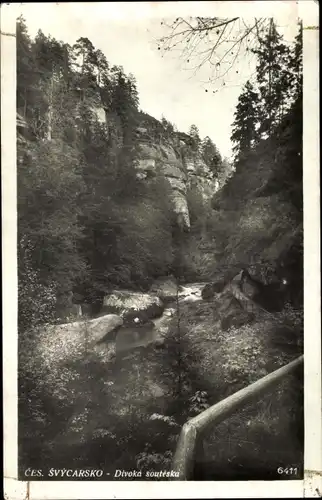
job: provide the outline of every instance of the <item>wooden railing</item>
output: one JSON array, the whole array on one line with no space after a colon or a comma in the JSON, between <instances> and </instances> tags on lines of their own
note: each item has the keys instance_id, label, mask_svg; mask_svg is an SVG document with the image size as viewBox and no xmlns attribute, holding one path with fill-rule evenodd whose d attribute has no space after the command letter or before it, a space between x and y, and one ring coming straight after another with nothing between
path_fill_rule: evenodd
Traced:
<instances>
[{"instance_id":1,"label":"wooden railing","mask_svg":"<svg viewBox=\"0 0 322 500\"><path fill-rule=\"evenodd\" d=\"M303 364L304 356L302 355L293 361L271 373L214 405L190 420L184 424L179 439L173 462L172 470L178 472L176 480L193 480L193 476L196 454L196 450L200 440L209 427L222 422L225 418L229 417L236 411L250 402L254 402L264 395L268 389L278 385L286 375L288 375Z\"/></svg>"}]
</instances>

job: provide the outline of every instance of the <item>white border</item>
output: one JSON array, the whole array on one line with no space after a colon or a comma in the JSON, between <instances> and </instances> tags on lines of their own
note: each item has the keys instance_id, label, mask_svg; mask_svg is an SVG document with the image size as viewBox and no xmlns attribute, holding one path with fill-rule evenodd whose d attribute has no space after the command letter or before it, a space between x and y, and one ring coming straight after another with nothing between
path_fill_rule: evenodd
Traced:
<instances>
[{"instance_id":1,"label":"white border","mask_svg":"<svg viewBox=\"0 0 322 500\"><path fill-rule=\"evenodd\" d=\"M1 4L1 63L1 89L2 203L3 306L4 418L4 469L6 498L13 500L27 498L31 500L59 499L148 498L286 498L317 497L322 495L321 414L321 351L320 318L319 170L319 154L318 35L318 29L304 29L304 220L305 318L304 361L305 382L305 481L193 482L58 482L24 482L16 480L17 474L17 297L16 192L16 64L15 41L15 23L17 4ZM292 1L178 2L88 3L64 3L65 13L71 16L83 9L102 9L114 18L128 17L134 19L143 16L164 16L189 15L214 16L249 15L262 17L279 14L289 19L295 15L303 19L304 28L318 26L318 4L312 0Z\"/></svg>"}]
</instances>

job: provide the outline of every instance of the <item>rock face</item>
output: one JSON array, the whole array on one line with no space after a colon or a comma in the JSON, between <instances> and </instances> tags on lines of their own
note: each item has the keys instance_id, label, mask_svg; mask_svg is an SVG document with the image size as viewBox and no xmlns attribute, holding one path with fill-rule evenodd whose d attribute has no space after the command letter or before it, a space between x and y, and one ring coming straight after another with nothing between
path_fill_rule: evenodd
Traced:
<instances>
[{"instance_id":1,"label":"rock face","mask_svg":"<svg viewBox=\"0 0 322 500\"><path fill-rule=\"evenodd\" d=\"M216 326L220 328L221 330L226 331L233 327L238 328L253 321L255 317L254 313L246 308L244 306L236 297L234 293L228 288L222 292L215 302L216 306L216 313L217 319Z\"/></svg>"},{"instance_id":2,"label":"rock face","mask_svg":"<svg viewBox=\"0 0 322 500\"><path fill-rule=\"evenodd\" d=\"M179 226L185 231L190 230L190 219L189 210L187 202L187 190L191 187L197 188L205 199L210 199L217 187L216 182L212 179L209 168L203 161L199 154L193 153L189 144L189 135L185 139L185 134L181 134L169 140L156 144L149 140L146 129L140 128L138 138L140 145L141 155L138 166L139 174L141 178L147 178L152 175L160 175L167 179L172 189L172 201L174 212L176 213Z\"/></svg>"},{"instance_id":3,"label":"rock face","mask_svg":"<svg viewBox=\"0 0 322 500\"><path fill-rule=\"evenodd\" d=\"M210 171L199 154L194 152L191 147L191 139L189 135L177 132L166 134L161 122L148 115L139 113L139 125L136 130L137 141L139 148L139 156L137 166L137 176L148 181L157 176L161 176L167 180L171 187L171 199L173 210L177 217L178 226L184 231L190 231L190 217L187 199L187 190L191 187L197 188L202 194L205 199L210 199L218 188L217 181L212 178ZM106 112L105 117L101 107L94 110L99 122L106 124L109 132L116 141L122 142L119 120L113 115Z\"/></svg>"},{"instance_id":4,"label":"rock face","mask_svg":"<svg viewBox=\"0 0 322 500\"><path fill-rule=\"evenodd\" d=\"M140 148L140 157L137 167L139 176L148 180L149 177L162 176L167 179L172 189L171 198L173 209L183 230L189 230L190 226L190 219L188 206L186 197L188 185L188 176L187 171L181 157L180 152L174 150L174 146L170 144L155 144L147 138L146 133L141 132L138 137Z\"/></svg>"},{"instance_id":5,"label":"rock face","mask_svg":"<svg viewBox=\"0 0 322 500\"><path fill-rule=\"evenodd\" d=\"M160 317L164 310L164 305L158 296L138 292L126 291L116 291L104 298L102 311L105 312L119 314L123 319L125 324L128 325L138 326L139 324L143 324L154 318Z\"/></svg>"}]
</instances>

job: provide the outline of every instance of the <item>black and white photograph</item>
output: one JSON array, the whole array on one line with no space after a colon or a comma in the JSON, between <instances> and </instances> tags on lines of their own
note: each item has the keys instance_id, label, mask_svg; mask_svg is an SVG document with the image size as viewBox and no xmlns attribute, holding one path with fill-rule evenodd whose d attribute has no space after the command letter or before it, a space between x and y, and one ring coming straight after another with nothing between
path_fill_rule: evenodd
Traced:
<instances>
[{"instance_id":1,"label":"black and white photograph","mask_svg":"<svg viewBox=\"0 0 322 500\"><path fill-rule=\"evenodd\" d=\"M46 481L46 498L51 498L51 482L90 481L131 482L237 482L266 481L283 482L303 481L305 441L304 338L314 332L304 332L304 245L307 225L304 232L303 89L303 43L306 27L296 2L277 2L270 15L252 12L252 5L266 2L246 2L243 10L214 2L192 2L194 10L174 7L191 2L135 2L112 9L113 3L24 3L15 7L15 51L16 196L17 398L17 480L29 484ZM293 5L285 17L279 4ZM318 170L314 160L308 168Z\"/></svg>"}]
</instances>

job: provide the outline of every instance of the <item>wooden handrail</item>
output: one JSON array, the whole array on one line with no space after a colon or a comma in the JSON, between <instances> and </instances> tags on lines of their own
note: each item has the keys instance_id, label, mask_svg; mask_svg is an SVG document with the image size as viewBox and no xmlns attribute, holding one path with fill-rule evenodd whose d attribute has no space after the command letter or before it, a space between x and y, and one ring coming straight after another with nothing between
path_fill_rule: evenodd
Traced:
<instances>
[{"instance_id":1,"label":"wooden handrail","mask_svg":"<svg viewBox=\"0 0 322 500\"><path fill-rule=\"evenodd\" d=\"M179 480L192 480L196 451L197 440L204 431L211 425L217 424L233 414L237 410L249 402L255 400L261 396L270 388L279 383L284 377L292 372L298 367L303 364L304 356L302 355L293 361L244 388L212 406L195 417L189 420L184 424L180 435L173 462L172 469L178 473L176 479Z\"/></svg>"}]
</instances>

